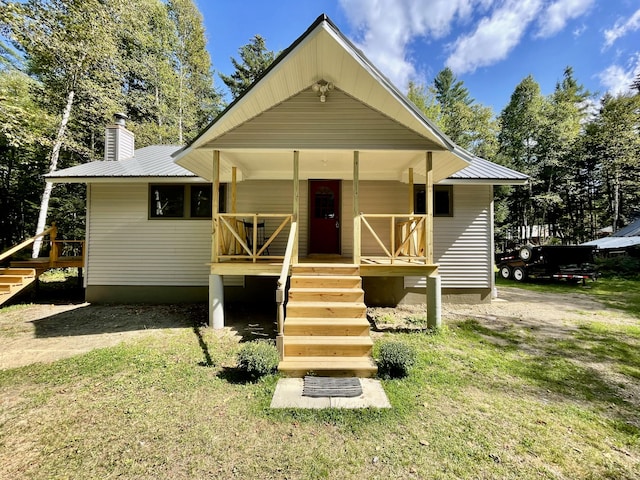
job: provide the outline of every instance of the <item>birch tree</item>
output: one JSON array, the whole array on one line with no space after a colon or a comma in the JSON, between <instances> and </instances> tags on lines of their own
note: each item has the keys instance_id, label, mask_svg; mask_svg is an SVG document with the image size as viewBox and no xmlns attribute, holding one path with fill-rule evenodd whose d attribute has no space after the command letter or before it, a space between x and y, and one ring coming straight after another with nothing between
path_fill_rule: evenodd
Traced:
<instances>
[{"instance_id":1,"label":"birch tree","mask_svg":"<svg viewBox=\"0 0 640 480\"><path fill-rule=\"evenodd\" d=\"M48 159L48 172L56 171L61 150L67 138L67 127L78 97L94 95L96 89L117 84L117 68L113 62L117 57L112 7L116 2L105 3L98 0L27 0L7 3L1 21L8 26L10 39L27 57L27 70L41 82L52 107L58 111L58 123ZM45 183L35 235L44 231L53 184ZM39 254L42 240L34 242L32 255L35 259Z\"/></svg>"}]
</instances>

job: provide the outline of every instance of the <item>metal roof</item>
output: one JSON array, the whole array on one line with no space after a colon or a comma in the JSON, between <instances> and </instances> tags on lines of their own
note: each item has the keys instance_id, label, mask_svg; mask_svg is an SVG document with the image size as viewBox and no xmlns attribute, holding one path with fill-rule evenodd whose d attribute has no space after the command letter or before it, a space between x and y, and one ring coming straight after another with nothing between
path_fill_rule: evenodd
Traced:
<instances>
[{"instance_id":1,"label":"metal roof","mask_svg":"<svg viewBox=\"0 0 640 480\"><path fill-rule=\"evenodd\" d=\"M617 237L632 237L636 236L640 237L640 218L627 226L615 232L612 236Z\"/></svg>"},{"instance_id":2,"label":"metal roof","mask_svg":"<svg viewBox=\"0 0 640 480\"><path fill-rule=\"evenodd\" d=\"M135 150L134 156L120 161L96 161L56 171L44 176L48 182L88 182L100 179L121 179L125 178L158 177L172 178L179 177L187 177L198 178L195 174L174 163L172 154L182 147L171 145L154 145Z\"/></svg>"},{"instance_id":3,"label":"metal roof","mask_svg":"<svg viewBox=\"0 0 640 480\"><path fill-rule=\"evenodd\" d=\"M494 163L479 157L473 157L470 165L448 177L448 180L463 180L467 183L473 183L473 181L482 181L483 183L504 184L524 184L528 180L528 176L504 166ZM441 183L447 183L446 180Z\"/></svg>"},{"instance_id":4,"label":"metal roof","mask_svg":"<svg viewBox=\"0 0 640 480\"><path fill-rule=\"evenodd\" d=\"M640 245L640 236L626 236L622 237L610 236L599 239L590 241L581 245L594 246L599 249L614 249L630 247L636 245Z\"/></svg>"}]
</instances>

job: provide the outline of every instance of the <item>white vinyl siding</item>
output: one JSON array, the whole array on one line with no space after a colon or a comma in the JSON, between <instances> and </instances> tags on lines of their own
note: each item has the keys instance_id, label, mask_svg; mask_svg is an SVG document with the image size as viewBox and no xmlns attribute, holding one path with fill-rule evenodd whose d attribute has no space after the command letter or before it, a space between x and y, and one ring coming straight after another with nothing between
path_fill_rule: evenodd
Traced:
<instances>
[{"instance_id":1,"label":"white vinyl siding","mask_svg":"<svg viewBox=\"0 0 640 480\"><path fill-rule=\"evenodd\" d=\"M443 288L490 288L492 271L491 208L493 190L491 185L453 185L453 217L434 217L434 252L435 262L439 264ZM405 277L405 287L425 287L424 277Z\"/></svg>"},{"instance_id":2,"label":"white vinyl siding","mask_svg":"<svg viewBox=\"0 0 640 480\"><path fill-rule=\"evenodd\" d=\"M148 219L148 184L92 184L90 190L90 212L87 231L88 236L87 285L157 285L206 286L208 282L211 242L211 220ZM491 275L491 248L490 207L492 199L492 187L480 185L453 185L454 217L434 217L434 260L439 263L443 288L489 288ZM292 181L248 181L237 184L237 211L241 213L292 213ZM360 186L360 211L364 213L402 213L408 210L408 185L394 181L361 181ZM341 251L348 258L353 252L352 181L342 181ZM299 255L304 258L308 247L308 182L300 181ZM381 254L379 247L371 235L363 229L362 254ZM285 228L268 251L272 255L283 255L289 230ZM379 222L376 230L384 240L390 235L389 221ZM422 286L424 281L419 277L405 277L405 286ZM267 220L266 234L270 235L277 227L280 220ZM225 278L225 285L240 284L241 278Z\"/></svg>"},{"instance_id":3,"label":"white vinyl siding","mask_svg":"<svg viewBox=\"0 0 640 480\"><path fill-rule=\"evenodd\" d=\"M207 286L208 282L211 245L211 220L188 220L180 219L148 220L148 183L140 184L91 184L90 201L91 211L89 217L88 236L87 285L142 285Z\"/></svg>"}]
</instances>

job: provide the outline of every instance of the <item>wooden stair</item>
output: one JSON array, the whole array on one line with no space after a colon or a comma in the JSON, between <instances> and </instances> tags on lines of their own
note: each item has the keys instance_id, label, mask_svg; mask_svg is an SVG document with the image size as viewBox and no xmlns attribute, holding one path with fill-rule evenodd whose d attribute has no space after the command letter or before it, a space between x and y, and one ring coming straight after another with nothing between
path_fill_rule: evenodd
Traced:
<instances>
[{"instance_id":1,"label":"wooden stair","mask_svg":"<svg viewBox=\"0 0 640 480\"><path fill-rule=\"evenodd\" d=\"M300 264L292 267L283 340L284 357L279 365L279 369L284 375L301 377L310 373L326 376L348 376L369 377L376 374L377 368L371 357L371 352L373 343L369 333L369 323L366 317L366 309L358 266L349 264Z\"/></svg>"},{"instance_id":2,"label":"wooden stair","mask_svg":"<svg viewBox=\"0 0 640 480\"><path fill-rule=\"evenodd\" d=\"M27 268L0 268L0 306L12 297L34 282L37 278L36 270Z\"/></svg>"}]
</instances>

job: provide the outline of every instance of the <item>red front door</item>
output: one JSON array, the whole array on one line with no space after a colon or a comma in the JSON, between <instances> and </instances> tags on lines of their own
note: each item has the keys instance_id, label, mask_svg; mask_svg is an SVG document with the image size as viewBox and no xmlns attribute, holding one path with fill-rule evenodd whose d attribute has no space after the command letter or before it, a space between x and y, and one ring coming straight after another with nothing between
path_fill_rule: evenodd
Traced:
<instances>
[{"instance_id":1,"label":"red front door","mask_svg":"<svg viewBox=\"0 0 640 480\"><path fill-rule=\"evenodd\" d=\"M340 180L309 180L310 209L309 213L310 221L310 232L309 253L336 254L340 254Z\"/></svg>"}]
</instances>

